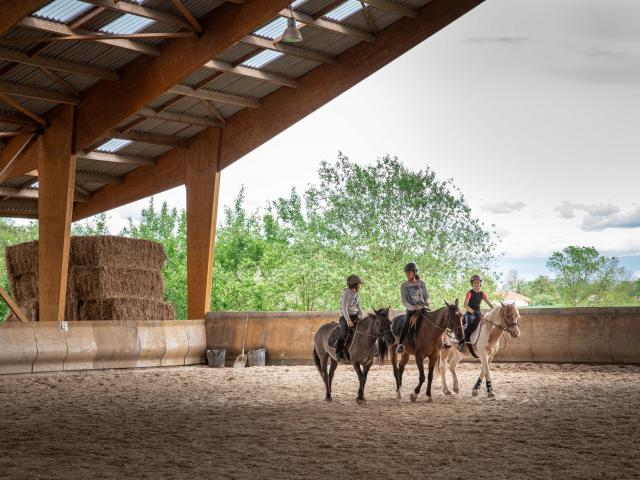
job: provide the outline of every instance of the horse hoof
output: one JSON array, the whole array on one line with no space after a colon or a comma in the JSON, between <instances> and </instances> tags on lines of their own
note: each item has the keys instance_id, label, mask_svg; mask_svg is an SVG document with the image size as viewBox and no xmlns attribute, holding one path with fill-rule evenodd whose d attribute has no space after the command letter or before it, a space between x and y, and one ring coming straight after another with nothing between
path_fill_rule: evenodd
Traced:
<instances>
[{"instance_id":1,"label":"horse hoof","mask_svg":"<svg viewBox=\"0 0 640 480\"><path fill-rule=\"evenodd\" d=\"M333 397L327 396L325 398L326 403L327 402L332 402L333 399L331 398Z\"/></svg>"},{"instance_id":2,"label":"horse hoof","mask_svg":"<svg viewBox=\"0 0 640 480\"><path fill-rule=\"evenodd\" d=\"M479 390L476 389L472 390L472 395L473 397L477 397L478 395L478 391Z\"/></svg>"},{"instance_id":3,"label":"horse hoof","mask_svg":"<svg viewBox=\"0 0 640 480\"><path fill-rule=\"evenodd\" d=\"M417 399L417 395L413 392L410 395L410 399L412 403L415 403Z\"/></svg>"},{"instance_id":4,"label":"horse hoof","mask_svg":"<svg viewBox=\"0 0 640 480\"><path fill-rule=\"evenodd\" d=\"M362 405L366 404L366 400L363 398L356 398L356 402L358 405Z\"/></svg>"},{"instance_id":5,"label":"horse hoof","mask_svg":"<svg viewBox=\"0 0 640 480\"><path fill-rule=\"evenodd\" d=\"M427 396L427 403L434 403L434 401L433 397L429 396Z\"/></svg>"},{"instance_id":6,"label":"horse hoof","mask_svg":"<svg viewBox=\"0 0 640 480\"><path fill-rule=\"evenodd\" d=\"M493 391L489 391L488 394L488 398L495 398L496 396L496 395Z\"/></svg>"},{"instance_id":7,"label":"horse hoof","mask_svg":"<svg viewBox=\"0 0 640 480\"><path fill-rule=\"evenodd\" d=\"M402 399L402 395L400 391L397 391L396 393L396 397L398 400Z\"/></svg>"},{"instance_id":8,"label":"horse hoof","mask_svg":"<svg viewBox=\"0 0 640 480\"><path fill-rule=\"evenodd\" d=\"M443 394L446 396L450 396L452 395L451 391L447 390L442 392L444 393Z\"/></svg>"},{"instance_id":9,"label":"horse hoof","mask_svg":"<svg viewBox=\"0 0 640 480\"><path fill-rule=\"evenodd\" d=\"M459 388L454 387L453 390L455 394L459 394Z\"/></svg>"}]
</instances>

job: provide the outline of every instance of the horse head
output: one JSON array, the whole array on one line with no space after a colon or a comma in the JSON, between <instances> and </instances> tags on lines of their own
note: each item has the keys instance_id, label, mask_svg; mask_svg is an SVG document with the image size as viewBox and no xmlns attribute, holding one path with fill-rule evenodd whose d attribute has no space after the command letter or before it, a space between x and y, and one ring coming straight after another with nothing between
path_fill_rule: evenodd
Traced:
<instances>
[{"instance_id":1,"label":"horse head","mask_svg":"<svg viewBox=\"0 0 640 480\"><path fill-rule=\"evenodd\" d=\"M500 320L501 324L504 323L506 331L514 338L520 336L520 331L518 323L520 316L517 306L513 303L506 303L501 302L500 316Z\"/></svg>"},{"instance_id":2,"label":"horse head","mask_svg":"<svg viewBox=\"0 0 640 480\"><path fill-rule=\"evenodd\" d=\"M382 364L388 350L388 346L394 344L395 339L391 330L391 323L389 316L390 307L377 310L374 308L375 318L373 333L378 338L378 354L380 359L380 363Z\"/></svg>"},{"instance_id":3,"label":"horse head","mask_svg":"<svg viewBox=\"0 0 640 480\"><path fill-rule=\"evenodd\" d=\"M455 304L450 304L445 300L444 302L447 308L446 317L446 326L453 332L459 342L464 339L464 329L462 321L463 315L459 308L459 301L456 297Z\"/></svg>"}]
</instances>

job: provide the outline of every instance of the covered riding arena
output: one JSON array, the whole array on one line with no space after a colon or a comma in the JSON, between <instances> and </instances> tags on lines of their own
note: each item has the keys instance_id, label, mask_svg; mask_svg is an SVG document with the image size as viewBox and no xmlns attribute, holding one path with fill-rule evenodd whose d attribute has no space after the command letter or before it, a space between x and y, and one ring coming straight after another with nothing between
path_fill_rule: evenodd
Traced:
<instances>
[{"instance_id":1,"label":"covered riding arena","mask_svg":"<svg viewBox=\"0 0 640 480\"><path fill-rule=\"evenodd\" d=\"M1 291L19 321L0 323L0 478L550 478L635 478L639 477L640 309L634 308L529 309L521 313L521 337L509 340L493 368L494 399L469 394L479 366L471 361L460 366L460 393L446 397L435 380L435 403L407 400L418 374L411 363L405 378L404 399L396 399L390 365L374 366L368 380L365 405L355 406L356 378L349 364L338 367L332 404L324 401L321 379L312 364L313 333L322 323L336 319L336 312L307 313L209 312L213 258L221 171L479 5L482 0L288 0L23 0L0 2L0 216L38 220L38 321L32 321ZM71 223L181 185L186 186L188 320L145 319L65 321ZM230 362L241 352L244 320L249 324L246 349L266 348L268 366L243 369L205 367L206 349L224 349ZM305 38L301 45L284 42L281 32L292 18Z\"/></svg>"}]
</instances>

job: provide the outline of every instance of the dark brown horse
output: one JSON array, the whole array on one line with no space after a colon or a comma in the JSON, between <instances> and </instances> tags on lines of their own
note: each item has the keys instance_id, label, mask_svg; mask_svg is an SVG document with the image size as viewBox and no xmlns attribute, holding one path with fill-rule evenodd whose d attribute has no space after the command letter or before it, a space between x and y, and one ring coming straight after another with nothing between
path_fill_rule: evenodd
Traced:
<instances>
[{"instance_id":1,"label":"dark brown horse","mask_svg":"<svg viewBox=\"0 0 640 480\"><path fill-rule=\"evenodd\" d=\"M394 341L389 318L389 308L385 309L374 310L374 314L370 314L357 322L353 330L352 340L348 348L349 358L359 380L359 388L356 401L359 405L365 402L364 393L368 372L376 356L379 356L381 364L384 359L389 344ZM328 343L332 332L338 326L334 321L321 326L315 335L313 352L315 364L323 379L326 389L326 401L332 401L331 389L334 372L338 364L335 355L335 349Z\"/></svg>"},{"instance_id":2,"label":"dark brown horse","mask_svg":"<svg viewBox=\"0 0 640 480\"><path fill-rule=\"evenodd\" d=\"M454 304L450 304L445 301L446 306L434 311L422 311L416 323L416 332L404 341L405 350L398 365L397 361L396 346L399 339L397 336L396 341L390 348L391 359L393 367L394 376L396 380L396 390L397 398L401 399L401 389L403 372L411 354L413 354L419 371L419 383L410 395L411 401L415 402L425 380L424 369L424 361L428 356L429 360L428 380L426 394L428 402L432 402L431 389L434 369L439 361L440 353L443 343L442 337L443 333L450 331L459 339L465 337L462 322L462 314L458 307L458 299ZM402 314L393 319L394 325L398 322Z\"/></svg>"}]
</instances>

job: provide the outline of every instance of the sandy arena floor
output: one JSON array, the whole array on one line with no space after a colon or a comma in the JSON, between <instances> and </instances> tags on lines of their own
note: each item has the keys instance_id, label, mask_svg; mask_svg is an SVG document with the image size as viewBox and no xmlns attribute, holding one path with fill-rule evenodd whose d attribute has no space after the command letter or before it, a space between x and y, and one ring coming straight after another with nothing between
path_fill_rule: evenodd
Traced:
<instances>
[{"instance_id":1,"label":"sandy arena floor","mask_svg":"<svg viewBox=\"0 0 640 480\"><path fill-rule=\"evenodd\" d=\"M306 479L441 478L445 479L578 478L640 478L640 367L513 364L494 365L493 383L498 396L490 401L484 391L475 399L469 393L477 372L477 365L464 364L459 367L463 392L457 397L443 397L438 380L434 404L427 404L423 395L415 405L407 399L418 378L415 366L407 371L403 401L395 400L391 366L375 367L370 374L365 407L355 405L356 377L350 367L340 366L336 373L333 404L326 403L320 377L313 367L274 367L239 370L199 367L81 372L0 377L0 478L38 479L43 478L110 478Z\"/></svg>"}]
</instances>

